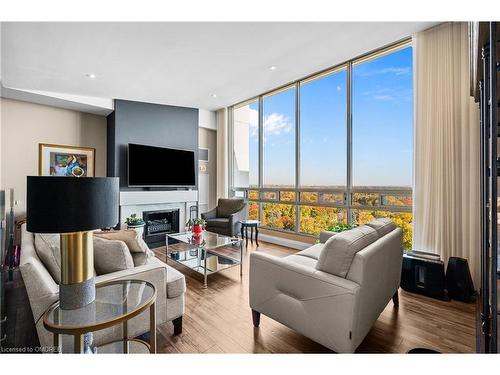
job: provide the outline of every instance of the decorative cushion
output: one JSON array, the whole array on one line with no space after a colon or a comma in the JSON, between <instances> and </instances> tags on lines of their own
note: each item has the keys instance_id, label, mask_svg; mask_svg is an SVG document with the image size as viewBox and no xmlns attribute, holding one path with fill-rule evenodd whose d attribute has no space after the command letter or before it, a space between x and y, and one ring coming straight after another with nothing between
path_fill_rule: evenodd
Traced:
<instances>
[{"instance_id":1,"label":"decorative cushion","mask_svg":"<svg viewBox=\"0 0 500 375\"><path fill-rule=\"evenodd\" d=\"M94 236L94 265L97 275L101 275L134 268L134 261L127 245L122 240L109 240L98 236Z\"/></svg>"},{"instance_id":2,"label":"decorative cushion","mask_svg":"<svg viewBox=\"0 0 500 375\"><path fill-rule=\"evenodd\" d=\"M387 218L381 218L372 221L366 224L366 225L371 227L376 230L379 236L380 237L384 236L395 229L396 229L396 226L393 221Z\"/></svg>"},{"instance_id":3,"label":"decorative cushion","mask_svg":"<svg viewBox=\"0 0 500 375\"><path fill-rule=\"evenodd\" d=\"M35 234L35 250L38 256L45 267L56 283L60 285L61 279L61 263L60 240L60 234Z\"/></svg>"},{"instance_id":4,"label":"decorative cushion","mask_svg":"<svg viewBox=\"0 0 500 375\"><path fill-rule=\"evenodd\" d=\"M131 253L136 253L147 252L149 249L147 245L144 241L139 233L134 230L116 230L118 231L99 232L95 232L94 236L110 240L119 240L125 242Z\"/></svg>"},{"instance_id":5,"label":"decorative cushion","mask_svg":"<svg viewBox=\"0 0 500 375\"><path fill-rule=\"evenodd\" d=\"M229 218L233 214L239 211L245 206L244 199L227 199L219 198L217 208L216 210L217 214L217 218Z\"/></svg>"},{"instance_id":6,"label":"decorative cushion","mask_svg":"<svg viewBox=\"0 0 500 375\"><path fill-rule=\"evenodd\" d=\"M316 269L345 278L350 268L352 262L356 253L377 240L379 237L376 230L368 226L364 225L350 230L339 233L332 237L326 242L316 265Z\"/></svg>"}]
</instances>

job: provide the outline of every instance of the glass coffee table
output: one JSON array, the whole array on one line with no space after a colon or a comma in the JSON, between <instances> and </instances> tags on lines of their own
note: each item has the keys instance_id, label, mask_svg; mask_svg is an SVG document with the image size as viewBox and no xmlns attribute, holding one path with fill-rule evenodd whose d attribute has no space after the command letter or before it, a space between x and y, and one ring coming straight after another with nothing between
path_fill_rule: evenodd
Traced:
<instances>
[{"instance_id":1,"label":"glass coffee table","mask_svg":"<svg viewBox=\"0 0 500 375\"><path fill-rule=\"evenodd\" d=\"M166 243L166 258L174 261L204 276L204 288L207 288L207 277L212 274L236 266L240 266L240 277L242 274L243 252L242 239L235 237L231 237L206 231L202 231L200 235L196 236L191 232L175 234L167 234Z\"/></svg>"}]
</instances>

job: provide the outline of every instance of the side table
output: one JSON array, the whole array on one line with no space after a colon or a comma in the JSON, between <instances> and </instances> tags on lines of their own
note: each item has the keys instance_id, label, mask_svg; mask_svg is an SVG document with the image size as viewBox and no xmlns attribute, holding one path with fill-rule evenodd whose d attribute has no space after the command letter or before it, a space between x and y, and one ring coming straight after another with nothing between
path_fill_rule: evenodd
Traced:
<instances>
[{"instance_id":1,"label":"side table","mask_svg":"<svg viewBox=\"0 0 500 375\"><path fill-rule=\"evenodd\" d=\"M59 301L52 305L45 313L43 317L44 328L53 333L54 345L54 350L59 351L79 353L94 351L98 353L156 353L156 313L155 309L156 293L154 285L148 282L139 280L118 280L96 285L96 300L83 308L72 310L64 310L59 307ZM150 340L149 344L142 340L128 338L128 321L149 308L150 314ZM102 330L120 324L122 325L122 338L96 347L91 347L91 332ZM70 335L74 337L72 351L61 347L60 335Z\"/></svg>"},{"instance_id":2,"label":"side table","mask_svg":"<svg viewBox=\"0 0 500 375\"><path fill-rule=\"evenodd\" d=\"M241 225L241 234L242 240L245 239L245 246L248 247L248 228L250 228L251 229L250 238L251 243L253 244L254 227L255 229L255 237L256 245L259 246L258 239L259 230L258 230L260 223L260 221L256 220L247 220L243 221L240 221Z\"/></svg>"}]
</instances>

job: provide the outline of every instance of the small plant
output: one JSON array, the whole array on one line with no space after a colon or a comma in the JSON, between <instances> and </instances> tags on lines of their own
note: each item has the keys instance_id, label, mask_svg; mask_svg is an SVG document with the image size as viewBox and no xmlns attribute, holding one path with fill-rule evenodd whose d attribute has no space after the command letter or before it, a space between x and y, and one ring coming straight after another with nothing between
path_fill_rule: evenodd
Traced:
<instances>
[{"instance_id":1,"label":"small plant","mask_svg":"<svg viewBox=\"0 0 500 375\"><path fill-rule=\"evenodd\" d=\"M145 224L144 220L141 218L137 217L137 215L135 214L131 214L131 216L127 218L126 219L126 224L130 226L140 226Z\"/></svg>"},{"instance_id":2,"label":"small plant","mask_svg":"<svg viewBox=\"0 0 500 375\"><path fill-rule=\"evenodd\" d=\"M193 218L195 219L190 219L186 224L186 226L190 227L192 226L196 226L201 225L199 226L204 226L206 225L206 221L204 219L198 218Z\"/></svg>"},{"instance_id":3,"label":"small plant","mask_svg":"<svg viewBox=\"0 0 500 375\"><path fill-rule=\"evenodd\" d=\"M332 226L327 229L329 231L338 233L344 231L352 229L356 227L357 225L346 224L342 223L338 223Z\"/></svg>"}]
</instances>

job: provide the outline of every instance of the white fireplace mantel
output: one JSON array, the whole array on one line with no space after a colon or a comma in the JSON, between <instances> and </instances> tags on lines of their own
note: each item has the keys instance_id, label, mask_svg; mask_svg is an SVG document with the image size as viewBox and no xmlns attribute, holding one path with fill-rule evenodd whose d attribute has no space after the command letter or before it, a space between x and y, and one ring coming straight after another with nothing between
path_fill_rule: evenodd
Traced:
<instances>
[{"instance_id":1,"label":"white fireplace mantel","mask_svg":"<svg viewBox=\"0 0 500 375\"><path fill-rule=\"evenodd\" d=\"M173 190L171 191L124 191L120 192L120 206L137 205L147 205L156 204L173 203L196 202L198 201L198 190Z\"/></svg>"},{"instance_id":2,"label":"white fireplace mantel","mask_svg":"<svg viewBox=\"0 0 500 375\"><path fill-rule=\"evenodd\" d=\"M179 228L181 232L185 230L185 223L189 217L189 212L191 207L198 204L198 190L173 190L171 191L124 191L120 192L120 222L122 228L124 227L125 219L133 213L142 218L143 212L148 211L171 209L179 209Z\"/></svg>"}]
</instances>

